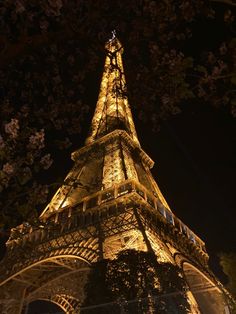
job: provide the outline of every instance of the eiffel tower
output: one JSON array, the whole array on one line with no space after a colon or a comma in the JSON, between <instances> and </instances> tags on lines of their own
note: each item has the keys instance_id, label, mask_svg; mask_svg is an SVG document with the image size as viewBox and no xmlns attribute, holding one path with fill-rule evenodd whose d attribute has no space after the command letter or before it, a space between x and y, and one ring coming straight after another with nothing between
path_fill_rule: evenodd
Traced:
<instances>
[{"instance_id":1,"label":"eiffel tower","mask_svg":"<svg viewBox=\"0 0 236 314\"><path fill-rule=\"evenodd\" d=\"M208 267L208 257L204 242L171 211L150 171L154 164L153 160L143 151L138 139L128 101L122 59L123 47L114 34L106 44L106 57L99 95L91 126L91 130L83 148L72 153L74 165L61 186L40 216L37 225L31 225L26 222L13 229L7 242L7 252L0 264L0 312L8 314L21 314L30 302L37 300L45 300L55 303L66 313L79 313L84 297L84 287L91 264L99 259L108 258L113 259L119 251L127 249L152 250L156 255L158 261L166 261L179 265L182 269L189 289L188 296L191 307L191 313L217 314L230 313L226 299L227 292L210 271Z\"/></svg>"}]
</instances>

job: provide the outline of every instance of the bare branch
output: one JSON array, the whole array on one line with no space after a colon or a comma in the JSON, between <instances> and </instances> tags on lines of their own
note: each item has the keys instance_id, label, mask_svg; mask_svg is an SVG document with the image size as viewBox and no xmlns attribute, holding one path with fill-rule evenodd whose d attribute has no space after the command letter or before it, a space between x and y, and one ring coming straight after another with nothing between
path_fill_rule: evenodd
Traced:
<instances>
[{"instance_id":1,"label":"bare branch","mask_svg":"<svg viewBox=\"0 0 236 314\"><path fill-rule=\"evenodd\" d=\"M218 2L223 3L234 6L236 6L236 0L209 0L213 2Z\"/></svg>"}]
</instances>

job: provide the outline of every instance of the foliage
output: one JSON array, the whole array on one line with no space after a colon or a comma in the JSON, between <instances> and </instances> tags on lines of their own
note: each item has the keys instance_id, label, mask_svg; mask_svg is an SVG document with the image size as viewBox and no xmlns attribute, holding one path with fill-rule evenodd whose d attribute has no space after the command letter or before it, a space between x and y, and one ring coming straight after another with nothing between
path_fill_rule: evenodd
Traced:
<instances>
[{"instance_id":1,"label":"foliage","mask_svg":"<svg viewBox=\"0 0 236 314\"><path fill-rule=\"evenodd\" d=\"M234 19L233 8L222 5L224 14L219 16L214 25L227 34L223 38L212 40L213 49L201 46L201 40L196 40L194 49L194 36L200 36L195 30L203 23L214 23L215 13L211 3L205 0L172 0L162 1L144 0L118 1L102 0L98 1L84 0L7 0L0 6L0 57L0 96L1 100L0 113L0 186L1 228L6 230L23 220L33 218L52 194L60 180L56 166L59 155L66 154L74 148L81 133L82 125L93 111L96 100L99 80L104 58L104 42L109 38L112 28L116 30L125 48L125 68L128 84L128 95L136 116L142 121L151 125L154 131L158 130L162 121L172 115L181 112L181 105L193 98L204 101L217 107L223 106L235 116L236 112L235 79L236 53L236 40L233 36Z\"/></svg>"},{"instance_id":2,"label":"foliage","mask_svg":"<svg viewBox=\"0 0 236 314\"><path fill-rule=\"evenodd\" d=\"M85 289L87 295L83 305L84 309L81 312L89 313L120 313L122 308L129 313L147 313L152 307L153 313L187 313L189 309L189 305L187 301L186 292L186 287L179 268L170 263L158 263L154 254L146 252L131 250L126 250L119 253L116 259L112 260L104 260L96 262L92 267ZM95 306L100 304L100 308Z\"/></svg>"},{"instance_id":3,"label":"foliage","mask_svg":"<svg viewBox=\"0 0 236 314\"><path fill-rule=\"evenodd\" d=\"M227 276L228 278L228 282L227 287L234 297L236 298L236 266L235 268L236 262L236 253L232 253L222 253L219 255L220 259L220 263L222 267L224 272Z\"/></svg>"},{"instance_id":4,"label":"foliage","mask_svg":"<svg viewBox=\"0 0 236 314\"><path fill-rule=\"evenodd\" d=\"M222 265L223 271L226 275L228 279L228 284L227 282L226 287L232 295L234 299L234 302L233 300L229 300L229 301L231 308L232 313L236 313L236 267L235 269L236 261L236 252L226 253L223 252L219 254L220 262L221 267Z\"/></svg>"}]
</instances>

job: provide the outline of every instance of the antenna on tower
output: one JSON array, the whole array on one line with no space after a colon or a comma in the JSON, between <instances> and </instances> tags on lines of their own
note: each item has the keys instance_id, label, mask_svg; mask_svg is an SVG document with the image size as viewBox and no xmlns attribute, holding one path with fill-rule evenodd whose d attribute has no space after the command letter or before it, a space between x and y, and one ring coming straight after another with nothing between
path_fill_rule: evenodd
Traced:
<instances>
[{"instance_id":1,"label":"antenna on tower","mask_svg":"<svg viewBox=\"0 0 236 314\"><path fill-rule=\"evenodd\" d=\"M111 34L112 32L112 36L109 40L109 42L113 41L116 37L116 30L114 30L116 29L112 30Z\"/></svg>"}]
</instances>

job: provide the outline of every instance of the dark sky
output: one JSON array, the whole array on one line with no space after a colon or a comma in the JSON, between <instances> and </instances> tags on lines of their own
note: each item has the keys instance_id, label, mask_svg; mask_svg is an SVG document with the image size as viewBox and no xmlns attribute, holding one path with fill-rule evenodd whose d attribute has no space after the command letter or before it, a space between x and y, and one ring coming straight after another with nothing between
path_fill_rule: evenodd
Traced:
<instances>
[{"instance_id":1,"label":"dark sky","mask_svg":"<svg viewBox=\"0 0 236 314\"><path fill-rule=\"evenodd\" d=\"M159 133L153 134L147 125L143 125L134 117L139 138L143 147L155 162L153 173L161 190L174 213L205 241L207 250L210 256L210 266L221 280L226 280L222 272L217 254L221 252L236 252L236 234L235 230L236 212L235 190L236 182L236 127L235 118L223 108L217 109L209 105L192 100L182 105L182 113L172 117L163 123ZM192 38L183 49L185 54L198 58L205 51L217 48L221 42L228 39L230 35L222 23L223 5L219 4L215 6L216 12L216 19L210 21L196 20Z\"/></svg>"},{"instance_id":2,"label":"dark sky","mask_svg":"<svg viewBox=\"0 0 236 314\"><path fill-rule=\"evenodd\" d=\"M182 113L164 122L159 133L154 135L147 127L136 124L140 140L144 149L156 161L152 172L173 212L206 242L206 247L211 258L210 263L213 269L222 280L223 278L220 268L217 262L217 253L222 252L236 251L235 220L235 188L236 168L235 159L236 136L235 121L228 113L203 105L189 104L188 108Z\"/></svg>"}]
</instances>

